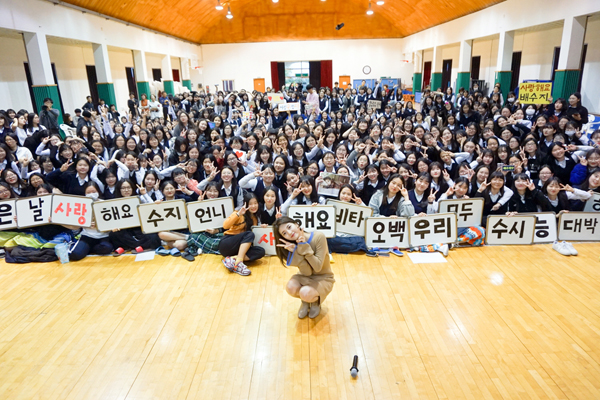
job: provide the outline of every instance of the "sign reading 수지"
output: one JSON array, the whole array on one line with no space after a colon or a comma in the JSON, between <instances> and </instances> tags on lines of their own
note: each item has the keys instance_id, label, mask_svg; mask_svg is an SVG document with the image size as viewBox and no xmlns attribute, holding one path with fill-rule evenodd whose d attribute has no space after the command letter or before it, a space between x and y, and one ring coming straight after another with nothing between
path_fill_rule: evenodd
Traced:
<instances>
[{"instance_id":1,"label":"sign reading \uc218\uc9c0","mask_svg":"<svg viewBox=\"0 0 600 400\"><path fill-rule=\"evenodd\" d=\"M272 226L265 227L267 228L255 226L251 228L255 236L253 245L265 249L265 254L271 256L276 255L276 245L274 236Z\"/></svg>"},{"instance_id":2,"label":"sign reading \uc218\uc9c0","mask_svg":"<svg viewBox=\"0 0 600 400\"><path fill-rule=\"evenodd\" d=\"M533 240L536 223L536 217L533 215L520 215L514 216L494 215L490 215L487 220L486 231L486 244L491 245L505 245L528 244L532 244Z\"/></svg>"},{"instance_id":3,"label":"sign reading \uc218\uc9c0","mask_svg":"<svg viewBox=\"0 0 600 400\"><path fill-rule=\"evenodd\" d=\"M184 200L174 200L172 201L165 201L158 203L154 203L142 204L138 206L138 212L140 220L142 232L146 234L167 231L183 229L187 229L188 227Z\"/></svg>"},{"instance_id":4,"label":"sign reading \uc218\uc9c0","mask_svg":"<svg viewBox=\"0 0 600 400\"><path fill-rule=\"evenodd\" d=\"M557 238L557 225L556 214L552 212L546 212L544 213L525 213L520 215L532 215L536 217L535 230L533 241L534 244L543 243L549 243L554 242Z\"/></svg>"},{"instance_id":5,"label":"sign reading \uc218\uc9c0","mask_svg":"<svg viewBox=\"0 0 600 400\"><path fill-rule=\"evenodd\" d=\"M561 212L559 215L559 228L558 239L566 241L600 241L600 226L598 226L600 221L600 213L572 212L565 213Z\"/></svg>"},{"instance_id":6,"label":"sign reading \uc218\uc9c0","mask_svg":"<svg viewBox=\"0 0 600 400\"><path fill-rule=\"evenodd\" d=\"M333 238L336 234L336 211L333 206L325 205L312 206L308 205L294 205L289 207L288 216L295 220L305 231L309 232L320 231L328 238Z\"/></svg>"},{"instance_id":7,"label":"sign reading \uc218\uc9c0","mask_svg":"<svg viewBox=\"0 0 600 400\"><path fill-rule=\"evenodd\" d=\"M588 199L585 203L584 212L600 212L600 193L593 192L592 197Z\"/></svg>"},{"instance_id":8,"label":"sign reading \uc218\uc9c0","mask_svg":"<svg viewBox=\"0 0 600 400\"><path fill-rule=\"evenodd\" d=\"M193 202L186 204L189 224L189 230L192 232L201 232L210 229L216 229L223 228L223 223L234 211L233 201L232 197L225 197L216 199Z\"/></svg>"},{"instance_id":9,"label":"sign reading \uc218\uc9c0","mask_svg":"<svg viewBox=\"0 0 600 400\"><path fill-rule=\"evenodd\" d=\"M369 207L354 204L335 200L328 200L326 204L335 206L336 212L336 232L340 232L363 237L365 236L365 219L372 216L373 210Z\"/></svg>"},{"instance_id":10,"label":"sign reading \uc218\uc9c0","mask_svg":"<svg viewBox=\"0 0 600 400\"><path fill-rule=\"evenodd\" d=\"M52 214L52 195L44 195L44 196L19 199L16 202L16 208L18 217L17 222L18 228L30 227L48 224L50 223L49 219Z\"/></svg>"},{"instance_id":11,"label":"sign reading \uc218\uc9c0","mask_svg":"<svg viewBox=\"0 0 600 400\"><path fill-rule=\"evenodd\" d=\"M405 249L409 247L409 237L408 218L400 217L401 218L379 217L371 217L366 219L366 229L365 240L368 248L376 247L383 248L389 248L396 247Z\"/></svg>"},{"instance_id":12,"label":"sign reading \uc218\uc9c0","mask_svg":"<svg viewBox=\"0 0 600 400\"><path fill-rule=\"evenodd\" d=\"M482 198L473 198L469 199L463 199L441 200L439 203L439 213L455 213L457 217L457 228L466 228L476 226L481 226L481 222L483 213L484 199Z\"/></svg>"},{"instance_id":13,"label":"sign reading \uc218\uc9c0","mask_svg":"<svg viewBox=\"0 0 600 400\"><path fill-rule=\"evenodd\" d=\"M367 104L367 107L368 109L379 110L381 107L382 102L378 100L369 100Z\"/></svg>"},{"instance_id":14,"label":"sign reading \uc218\uc9c0","mask_svg":"<svg viewBox=\"0 0 600 400\"><path fill-rule=\"evenodd\" d=\"M137 207L140 203L140 199L136 196L94 202L92 206L97 229L102 232L112 231L114 229L126 229L140 226L140 221Z\"/></svg>"},{"instance_id":15,"label":"sign reading \uc218\uc9c0","mask_svg":"<svg viewBox=\"0 0 600 400\"><path fill-rule=\"evenodd\" d=\"M521 83L519 86L519 99L518 99L521 104L550 104L551 102L552 82L531 82L529 83Z\"/></svg>"},{"instance_id":16,"label":"sign reading \uc218\uc9c0","mask_svg":"<svg viewBox=\"0 0 600 400\"><path fill-rule=\"evenodd\" d=\"M92 222L92 210L93 200L90 198L82 196L62 195L53 195L52 202L52 224L59 224L86 227L90 227Z\"/></svg>"},{"instance_id":17,"label":"sign reading \uc218\uc9c0","mask_svg":"<svg viewBox=\"0 0 600 400\"><path fill-rule=\"evenodd\" d=\"M457 219L455 213L446 213L444 214L436 214L424 216L417 216L409 218L409 242L412 247L440 243L452 243L456 241L457 237Z\"/></svg>"},{"instance_id":18,"label":"sign reading \uc218\uc9c0","mask_svg":"<svg viewBox=\"0 0 600 400\"><path fill-rule=\"evenodd\" d=\"M296 103L282 103L278 104L278 109L280 112L295 111L300 111L300 103L298 102L294 102Z\"/></svg>"},{"instance_id":19,"label":"sign reading \uc218\uc9c0","mask_svg":"<svg viewBox=\"0 0 600 400\"><path fill-rule=\"evenodd\" d=\"M17 214L16 207L16 199L12 200L8 200L0 202L0 231L15 228L17 227L17 223L16 218Z\"/></svg>"}]
</instances>

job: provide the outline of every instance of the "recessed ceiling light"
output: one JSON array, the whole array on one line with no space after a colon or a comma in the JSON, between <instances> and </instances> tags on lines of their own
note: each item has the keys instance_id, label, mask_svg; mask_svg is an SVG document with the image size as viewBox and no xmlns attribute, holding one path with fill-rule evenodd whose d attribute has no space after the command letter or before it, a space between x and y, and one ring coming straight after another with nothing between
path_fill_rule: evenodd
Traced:
<instances>
[{"instance_id":1,"label":"recessed ceiling light","mask_svg":"<svg viewBox=\"0 0 600 400\"><path fill-rule=\"evenodd\" d=\"M379 6L384 5L385 2L382 0L380 0L375 3Z\"/></svg>"}]
</instances>

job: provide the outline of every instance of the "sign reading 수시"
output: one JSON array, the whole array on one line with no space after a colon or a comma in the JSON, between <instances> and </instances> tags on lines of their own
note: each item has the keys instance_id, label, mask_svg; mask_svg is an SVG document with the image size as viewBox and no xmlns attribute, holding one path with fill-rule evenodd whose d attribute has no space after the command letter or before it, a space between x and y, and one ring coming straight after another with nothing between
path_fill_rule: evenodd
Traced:
<instances>
[{"instance_id":1,"label":"sign reading \uc218\uc2dc","mask_svg":"<svg viewBox=\"0 0 600 400\"><path fill-rule=\"evenodd\" d=\"M255 236L253 245L256 246L261 247L265 249L265 254L271 256L276 255L276 245L274 236L272 226L264 227L266 228L255 226L251 228Z\"/></svg>"},{"instance_id":2,"label":"sign reading \uc218\uc2dc","mask_svg":"<svg viewBox=\"0 0 600 400\"><path fill-rule=\"evenodd\" d=\"M50 223L50 218L52 214L52 195L44 195L44 196L25 198L16 200L17 217L17 222L18 228L37 226L48 224Z\"/></svg>"},{"instance_id":3,"label":"sign reading \uc218\uc2dc","mask_svg":"<svg viewBox=\"0 0 600 400\"><path fill-rule=\"evenodd\" d=\"M566 241L600 241L600 228L598 225L600 221L600 213L572 212L565 213L561 212L559 215L559 228L558 239Z\"/></svg>"},{"instance_id":4,"label":"sign reading \uc218\uc2dc","mask_svg":"<svg viewBox=\"0 0 600 400\"><path fill-rule=\"evenodd\" d=\"M365 236L365 222L367 218L372 216L373 210L369 207L354 204L335 200L328 200L326 204L335 206L336 212L336 232L340 232L363 237Z\"/></svg>"},{"instance_id":5,"label":"sign reading \uc218\uc2dc","mask_svg":"<svg viewBox=\"0 0 600 400\"><path fill-rule=\"evenodd\" d=\"M210 229L216 229L223 228L223 223L234 211L233 200L231 196L222 198L186 203L189 226L189 230L192 232L201 232Z\"/></svg>"},{"instance_id":6,"label":"sign reading \uc218\uc2dc","mask_svg":"<svg viewBox=\"0 0 600 400\"><path fill-rule=\"evenodd\" d=\"M114 229L126 229L140 226L140 221L137 208L140 203L140 199L135 195L130 197L120 198L111 200L99 201L94 202L92 206L97 229L102 232L112 231Z\"/></svg>"},{"instance_id":7,"label":"sign reading \uc218\uc2dc","mask_svg":"<svg viewBox=\"0 0 600 400\"><path fill-rule=\"evenodd\" d=\"M551 102L552 82L532 82L528 83L521 83L519 86L519 102L522 104L550 104Z\"/></svg>"},{"instance_id":8,"label":"sign reading \uc218\uc2dc","mask_svg":"<svg viewBox=\"0 0 600 400\"><path fill-rule=\"evenodd\" d=\"M494 215L490 215L487 220L486 235L486 244L491 245L505 245L528 244L532 244L536 225L536 217L533 215L518 215L514 216Z\"/></svg>"},{"instance_id":9,"label":"sign reading \uc218\uc2dc","mask_svg":"<svg viewBox=\"0 0 600 400\"><path fill-rule=\"evenodd\" d=\"M16 218L17 214L16 207L16 199L8 200L0 202L0 231L15 228L17 227L17 223Z\"/></svg>"},{"instance_id":10,"label":"sign reading \uc218\uc2dc","mask_svg":"<svg viewBox=\"0 0 600 400\"><path fill-rule=\"evenodd\" d=\"M142 232L146 234L183 229L187 229L188 227L184 200L174 200L172 201L165 201L158 203L154 203L142 204L138 206L138 210Z\"/></svg>"},{"instance_id":11,"label":"sign reading \uc218\uc2dc","mask_svg":"<svg viewBox=\"0 0 600 400\"><path fill-rule=\"evenodd\" d=\"M365 240L367 247L392 248L392 247L405 248L410 247L409 242L409 229L408 218L400 217L401 218L379 217L371 217L366 220Z\"/></svg>"},{"instance_id":12,"label":"sign reading \uc218\uc2dc","mask_svg":"<svg viewBox=\"0 0 600 400\"><path fill-rule=\"evenodd\" d=\"M457 217L457 228L466 228L476 226L481 226L483 212L484 200L483 198L472 198L468 199L461 199L441 200L439 203L439 213L455 213Z\"/></svg>"},{"instance_id":13,"label":"sign reading \uc218\uc2dc","mask_svg":"<svg viewBox=\"0 0 600 400\"><path fill-rule=\"evenodd\" d=\"M316 206L304 205L294 205L289 207L288 216L295 220L307 232L321 231L328 238L333 238L336 234L336 212L334 207L329 205L320 205Z\"/></svg>"},{"instance_id":14,"label":"sign reading \uc218\uc2dc","mask_svg":"<svg viewBox=\"0 0 600 400\"><path fill-rule=\"evenodd\" d=\"M457 223L456 214L452 213L447 213L443 214L435 214L423 216L417 216L409 218L409 242L412 247L440 243L452 243L456 241L457 237Z\"/></svg>"}]
</instances>

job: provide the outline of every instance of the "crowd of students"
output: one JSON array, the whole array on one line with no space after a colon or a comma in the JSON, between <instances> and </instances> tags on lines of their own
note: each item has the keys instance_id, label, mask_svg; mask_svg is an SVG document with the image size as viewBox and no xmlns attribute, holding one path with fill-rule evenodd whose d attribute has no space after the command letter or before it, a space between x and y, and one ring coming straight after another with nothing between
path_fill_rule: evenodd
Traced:
<instances>
[{"instance_id":1,"label":"crowd of students","mask_svg":"<svg viewBox=\"0 0 600 400\"><path fill-rule=\"evenodd\" d=\"M41 116L26 110L0 110L0 200L54 193L63 193L90 197L97 201L138 195L143 203L180 199L191 201L232 196L236 210L226 221L223 228L199 233L179 232L142 233L139 228L101 232L94 228L48 225L31 230L0 231L0 245L7 247L19 245L42 248L59 236L68 238L70 260L79 260L90 254L120 254L131 249L156 250L158 254L182 255L189 260L203 252L223 255L225 267L244 276L251 273L246 264L264 256L264 250L253 245L252 225L270 226L293 206L324 204L327 198L316 193L323 171L350 176L350 183L339 190L338 200L372 207L374 216L408 216L437 213L439 199L484 198L483 225L459 230L459 244L481 245L485 237L485 220L489 214L582 210L592 192L600 192L600 131L588 137L581 131L589 116L578 92L547 105L520 104L512 91L504 100L497 84L487 97L478 88L424 92L419 105L403 101L400 89L383 86L341 89L336 82L333 88L281 87L286 102L300 102L300 112L281 112L269 102L266 93L240 91L208 93L203 90L170 96L163 92L138 101L132 94L126 114L121 115L114 105L94 104L90 98L73 116L65 114L65 123L75 129L75 136L60 134L51 99L46 99ZM331 252L365 251L371 257L378 253L366 247L364 238L341 233L327 241ZM448 246L439 244L413 250L448 252ZM381 109L368 109L369 100L381 100ZM398 248L391 251L402 256Z\"/></svg>"}]
</instances>

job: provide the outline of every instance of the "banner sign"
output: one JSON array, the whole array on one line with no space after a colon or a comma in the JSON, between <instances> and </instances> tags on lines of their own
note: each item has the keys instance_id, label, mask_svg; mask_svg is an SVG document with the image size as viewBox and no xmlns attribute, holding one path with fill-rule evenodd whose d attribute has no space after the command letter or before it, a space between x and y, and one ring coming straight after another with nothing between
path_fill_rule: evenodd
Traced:
<instances>
[{"instance_id":1,"label":"banner sign","mask_svg":"<svg viewBox=\"0 0 600 400\"><path fill-rule=\"evenodd\" d=\"M17 222L16 218L17 214L16 207L16 199L0 202L0 231L2 230L13 229L17 227Z\"/></svg>"},{"instance_id":2,"label":"banner sign","mask_svg":"<svg viewBox=\"0 0 600 400\"><path fill-rule=\"evenodd\" d=\"M584 212L600 212L600 193L592 192L592 197L588 199L585 203Z\"/></svg>"},{"instance_id":3,"label":"banner sign","mask_svg":"<svg viewBox=\"0 0 600 400\"><path fill-rule=\"evenodd\" d=\"M301 107L299 102L295 102L297 103L279 103L278 105L278 109L280 112L295 111L300 111Z\"/></svg>"},{"instance_id":4,"label":"banner sign","mask_svg":"<svg viewBox=\"0 0 600 400\"><path fill-rule=\"evenodd\" d=\"M321 231L328 238L332 238L336 236L336 211L334 206L324 205L313 206L307 205L294 205L289 207L288 216L295 220L307 232Z\"/></svg>"},{"instance_id":5,"label":"banner sign","mask_svg":"<svg viewBox=\"0 0 600 400\"><path fill-rule=\"evenodd\" d=\"M456 214L452 213L446 213L444 214L435 214L424 216L411 217L409 220L409 240L411 247L441 243L454 243L457 238L457 221Z\"/></svg>"},{"instance_id":6,"label":"banner sign","mask_svg":"<svg viewBox=\"0 0 600 400\"><path fill-rule=\"evenodd\" d=\"M264 227L253 226L252 231L255 236L253 245L265 249L265 254L272 256L276 255L276 245L274 236L272 226Z\"/></svg>"},{"instance_id":7,"label":"banner sign","mask_svg":"<svg viewBox=\"0 0 600 400\"><path fill-rule=\"evenodd\" d=\"M363 237L365 236L365 224L366 218L371 217L373 212L372 208L351 203L334 200L328 200L326 205L333 205L336 210L336 232L340 232Z\"/></svg>"},{"instance_id":8,"label":"banner sign","mask_svg":"<svg viewBox=\"0 0 600 400\"><path fill-rule=\"evenodd\" d=\"M45 225L50 223L50 218L52 214L52 195L44 195L44 196L25 198L16 200L16 208L18 216L17 221L18 228L23 228L35 226Z\"/></svg>"},{"instance_id":9,"label":"banner sign","mask_svg":"<svg viewBox=\"0 0 600 400\"><path fill-rule=\"evenodd\" d=\"M443 200L439 201L439 213L455 213L457 217L457 228L467 228L475 226L481 226L484 203L484 198L471 198L469 199L459 199Z\"/></svg>"},{"instance_id":10,"label":"banner sign","mask_svg":"<svg viewBox=\"0 0 600 400\"><path fill-rule=\"evenodd\" d=\"M529 83L520 83L519 88L518 99L521 104L550 104L551 95L552 91L552 82L531 82Z\"/></svg>"},{"instance_id":11,"label":"banner sign","mask_svg":"<svg viewBox=\"0 0 600 400\"><path fill-rule=\"evenodd\" d=\"M87 227L91 227L93 213L92 209L93 199L84 196L62 195L53 195L52 202L52 223L57 224Z\"/></svg>"},{"instance_id":12,"label":"banner sign","mask_svg":"<svg viewBox=\"0 0 600 400\"><path fill-rule=\"evenodd\" d=\"M210 229L216 229L223 228L223 222L234 212L233 197L226 197L222 198L186 203L189 228L190 232L201 232Z\"/></svg>"},{"instance_id":13,"label":"banner sign","mask_svg":"<svg viewBox=\"0 0 600 400\"><path fill-rule=\"evenodd\" d=\"M536 217L535 231L533 243L535 244L544 243L551 243L557 240L557 221L556 214L552 212L544 212L540 213L525 213L520 215L532 215Z\"/></svg>"},{"instance_id":14,"label":"banner sign","mask_svg":"<svg viewBox=\"0 0 600 400\"><path fill-rule=\"evenodd\" d=\"M286 103L286 101L282 93L269 93L268 95L268 99L271 104L277 104Z\"/></svg>"},{"instance_id":15,"label":"banner sign","mask_svg":"<svg viewBox=\"0 0 600 400\"><path fill-rule=\"evenodd\" d=\"M367 104L367 109L379 110L381 108L382 102L378 100L369 100Z\"/></svg>"},{"instance_id":16,"label":"banner sign","mask_svg":"<svg viewBox=\"0 0 600 400\"><path fill-rule=\"evenodd\" d=\"M598 226L600 221L600 213L572 212L565 213L561 212L559 215L559 228L558 239L562 241L600 241L600 226Z\"/></svg>"},{"instance_id":17,"label":"banner sign","mask_svg":"<svg viewBox=\"0 0 600 400\"><path fill-rule=\"evenodd\" d=\"M494 215L489 215L487 220L486 231L486 244L491 245L505 245L532 244L536 225L536 217L533 215L518 215L514 216Z\"/></svg>"},{"instance_id":18,"label":"banner sign","mask_svg":"<svg viewBox=\"0 0 600 400\"><path fill-rule=\"evenodd\" d=\"M97 229L102 232L107 232L116 229L126 229L140 226L140 221L137 208L140 204L140 199L135 195L130 197L120 198L111 200L99 201L94 202L92 207Z\"/></svg>"},{"instance_id":19,"label":"banner sign","mask_svg":"<svg viewBox=\"0 0 600 400\"><path fill-rule=\"evenodd\" d=\"M159 203L152 203L142 204L138 206L138 211L142 232L146 234L183 229L187 229L188 227L184 200L174 200L172 201L163 201Z\"/></svg>"},{"instance_id":20,"label":"banner sign","mask_svg":"<svg viewBox=\"0 0 600 400\"><path fill-rule=\"evenodd\" d=\"M408 218L400 217L401 218L379 217L371 217L366 220L365 242L368 248L378 247L379 248L391 248L396 247L404 249L410 247L409 242L409 229Z\"/></svg>"}]
</instances>

